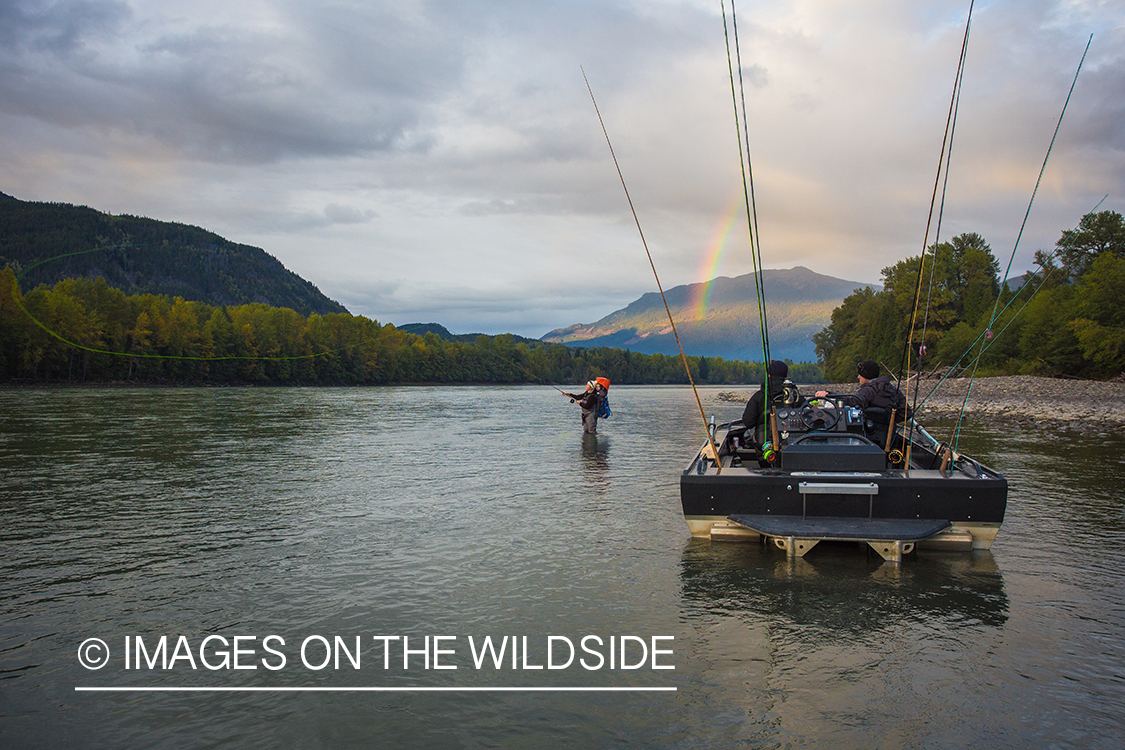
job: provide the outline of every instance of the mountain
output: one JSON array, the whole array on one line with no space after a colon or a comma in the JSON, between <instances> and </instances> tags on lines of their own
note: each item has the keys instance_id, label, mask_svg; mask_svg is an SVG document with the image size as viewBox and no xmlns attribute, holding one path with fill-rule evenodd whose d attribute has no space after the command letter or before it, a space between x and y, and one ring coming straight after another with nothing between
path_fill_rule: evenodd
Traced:
<instances>
[{"instance_id":1,"label":"mountain","mask_svg":"<svg viewBox=\"0 0 1125 750\"><path fill-rule=\"evenodd\" d=\"M1031 270L1023 274L1007 278L1004 282L1004 286L1008 291L1015 292L1021 289L1026 282L1035 274Z\"/></svg>"},{"instance_id":2,"label":"mountain","mask_svg":"<svg viewBox=\"0 0 1125 750\"><path fill-rule=\"evenodd\" d=\"M149 293L220 305L257 303L290 308L302 314L348 312L341 304L325 296L311 283L285 268L281 262L260 248L234 243L199 227L127 215L110 215L87 207L61 203L28 202L0 193L0 268L11 263L18 273L27 270L20 282L25 291L41 284L53 285L64 278L104 277L110 285L131 295Z\"/></svg>"},{"instance_id":3,"label":"mountain","mask_svg":"<svg viewBox=\"0 0 1125 750\"><path fill-rule=\"evenodd\" d=\"M478 337L495 338L494 335L477 333L461 334L454 334L440 324L431 322L432 323L412 323L396 326L398 330L424 337L428 333L433 333L443 340L470 344L475 343ZM532 347L545 343L540 340L527 338L513 334L505 334L511 336L514 344L525 343Z\"/></svg>"},{"instance_id":4,"label":"mountain","mask_svg":"<svg viewBox=\"0 0 1125 750\"><path fill-rule=\"evenodd\" d=\"M678 286L665 292L686 354L694 356L714 356L728 359L761 360L761 343L755 288L755 275L751 273L733 278L719 277L710 282ZM817 359L811 337L830 323L831 313L853 290L869 285L815 273L803 266L785 270L762 270L772 358L809 362ZM582 347L609 346L650 354L679 354L659 293L647 293L629 305L591 324L578 324L549 332L540 340Z\"/></svg>"},{"instance_id":5,"label":"mountain","mask_svg":"<svg viewBox=\"0 0 1125 750\"><path fill-rule=\"evenodd\" d=\"M433 333L443 340L451 341L455 340L454 335L450 331L440 324L439 323L413 323L396 326L398 330L420 336L424 336L428 333Z\"/></svg>"}]
</instances>

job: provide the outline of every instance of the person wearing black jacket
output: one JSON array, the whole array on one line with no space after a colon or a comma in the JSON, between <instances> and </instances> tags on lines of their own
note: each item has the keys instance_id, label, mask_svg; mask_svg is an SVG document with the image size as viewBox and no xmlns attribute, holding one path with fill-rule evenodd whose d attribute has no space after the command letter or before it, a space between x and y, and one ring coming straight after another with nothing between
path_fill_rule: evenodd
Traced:
<instances>
[{"instance_id":1,"label":"person wearing black jacket","mask_svg":"<svg viewBox=\"0 0 1125 750\"><path fill-rule=\"evenodd\" d=\"M857 367L857 375L860 386L855 394L830 394L825 391L819 391L815 394L818 398L826 396L841 400L844 404L861 408L868 423L869 436L878 444L883 446L893 414L896 423L900 423L911 416L906 397L891 381L891 375L881 375L878 364L873 361L863 361Z\"/></svg>"},{"instance_id":2,"label":"person wearing black jacket","mask_svg":"<svg viewBox=\"0 0 1125 750\"><path fill-rule=\"evenodd\" d=\"M788 366L784 361L772 360L769 365L771 401L777 403L788 397L793 403L786 402L786 406L802 406L805 402L805 398L798 393L794 385L786 380L788 372ZM742 423L746 428L748 436L753 436L756 425L763 425L767 412L765 408L765 383L762 383L758 391L753 394L747 403L742 416Z\"/></svg>"},{"instance_id":3,"label":"person wearing black jacket","mask_svg":"<svg viewBox=\"0 0 1125 750\"><path fill-rule=\"evenodd\" d=\"M880 375L880 367L873 361L860 362L857 368L857 375L860 386L855 394L830 394L826 391L818 391L815 395L820 398L829 396L843 400L847 404L865 410L872 408L884 409L888 415L895 409L898 419L904 419L907 415L907 400L904 394L892 383L890 375Z\"/></svg>"},{"instance_id":4,"label":"person wearing black jacket","mask_svg":"<svg viewBox=\"0 0 1125 750\"><path fill-rule=\"evenodd\" d=\"M570 393L563 391L563 395L571 398L572 402L578 403L581 408L581 416L584 432L588 434L597 434L597 423L601 402L606 398L605 389L598 383L592 380L587 382L585 392L581 394Z\"/></svg>"}]
</instances>

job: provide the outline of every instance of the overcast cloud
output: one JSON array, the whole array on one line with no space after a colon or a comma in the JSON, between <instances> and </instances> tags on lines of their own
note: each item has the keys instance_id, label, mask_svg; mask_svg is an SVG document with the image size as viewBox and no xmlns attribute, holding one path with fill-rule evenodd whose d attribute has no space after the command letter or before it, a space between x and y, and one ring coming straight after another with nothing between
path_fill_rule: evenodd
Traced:
<instances>
[{"instance_id":1,"label":"overcast cloud","mask_svg":"<svg viewBox=\"0 0 1125 750\"><path fill-rule=\"evenodd\" d=\"M553 328L599 318L656 288L581 75L583 66L596 94L665 287L704 280L716 237L741 190L719 1L367 2L92 0L0 0L0 190L25 200L61 201L204 226L234 241L259 245L354 312L392 323L439 321L456 332L513 332L537 337ZM864 283L878 281L880 269L920 250L968 2L877 0L743 0L737 7L765 267L802 266ZM1014 264L1017 273L1108 193L1104 207L1125 212L1125 18L1119 2L1088 0L977 1L942 235L983 233L1005 265L1086 39L1095 36ZM744 222L715 269L730 277L752 270Z\"/></svg>"}]
</instances>

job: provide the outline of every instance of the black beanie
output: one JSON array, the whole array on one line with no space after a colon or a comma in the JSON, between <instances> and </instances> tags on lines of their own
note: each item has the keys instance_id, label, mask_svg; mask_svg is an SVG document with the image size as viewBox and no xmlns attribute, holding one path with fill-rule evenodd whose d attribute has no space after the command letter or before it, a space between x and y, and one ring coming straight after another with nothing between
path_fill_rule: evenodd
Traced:
<instances>
[{"instance_id":1,"label":"black beanie","mask_svg":"<svg viewBox=\"0 0 1125 750\"><path fill-rule=\"evenodd\" d=\"M863 377L869 380L878 377L880 373L880 369L877 363L869 360L859 363L857 370L858 375Z\"/></svg>"},{"instance_id":2,"label":"black beanie","mask_svg":"<svg viewBox=\"0 0 1125 750\"><path fill-rule=\"evenodd\" d=\"M771 378L786 378L788 373L788 366L784 361L773 360L770 362L769 373Z\"/></svg>"}]
</instances>

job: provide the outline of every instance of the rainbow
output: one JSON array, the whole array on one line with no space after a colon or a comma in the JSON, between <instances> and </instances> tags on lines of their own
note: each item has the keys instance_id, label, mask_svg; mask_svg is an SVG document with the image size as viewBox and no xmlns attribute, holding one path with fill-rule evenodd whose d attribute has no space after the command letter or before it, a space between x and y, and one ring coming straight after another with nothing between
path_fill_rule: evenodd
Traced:
<instances>
[{"instance_id":1,"label":"rainbow","mask_svg":"<svg viewBox=\"0 0 1125 750\"><path fill-rule=\"evenodd\" d=\"M711 289L716 276L718 267L729 244L732 229L735 225L735 220L745 215L743 209L744 201L741 189L732 200L730 206L720 221L704 256L705 259L699 274L704 280L698 287L697 295L690 308L693 312L689 319L701 321L706 318Z\"/></svg>"}]
</instances>

